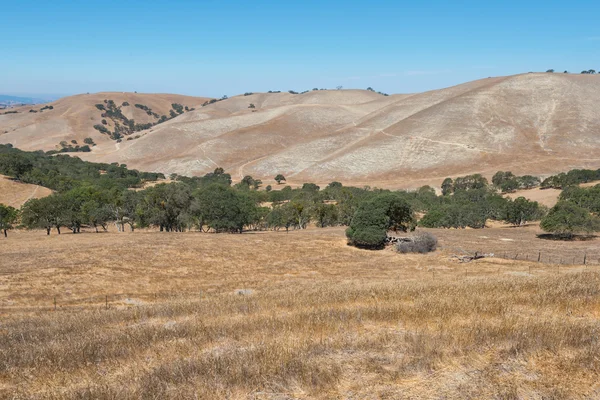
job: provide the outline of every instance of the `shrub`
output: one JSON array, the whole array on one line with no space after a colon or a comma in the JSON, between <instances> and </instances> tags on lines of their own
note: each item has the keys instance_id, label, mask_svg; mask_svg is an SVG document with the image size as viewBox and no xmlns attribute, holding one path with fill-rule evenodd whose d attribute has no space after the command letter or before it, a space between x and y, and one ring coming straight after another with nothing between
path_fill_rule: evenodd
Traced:
<instances>
[{"instance_id":1,"label":"shrub","mask_svg":"<svg viewBox=\"0 0 600 400\"><path fill-rule=\"evenodd\" d=\"M403 242L399 242L396 247L398 252L403 253L418 253L423 254L435 251L438 243L437 238L433 235L427 232L424 232L419 234L411 236L410 241Z\"/></svg>"}]
</instances>

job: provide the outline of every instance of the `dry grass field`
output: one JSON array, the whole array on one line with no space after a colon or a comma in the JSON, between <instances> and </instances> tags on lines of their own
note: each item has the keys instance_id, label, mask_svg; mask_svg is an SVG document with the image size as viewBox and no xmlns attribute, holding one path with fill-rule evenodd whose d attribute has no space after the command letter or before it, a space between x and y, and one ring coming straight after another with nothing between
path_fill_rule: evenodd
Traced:
<instances>
[{"instance_id":1,"label":"dry grass field","mask_svg":"<svg viewBox=\"0 0 600 400\"><path fill-rule=\"evenodd\" d=\"M0 398L110 399L145 398L251 399L500 398L600 398L600 343L598 336L600 309L600 266L563 266L490 258L459 265L448 257L461 250L546 249L560 255L573 247L592 253L600 251L600 239L572 243L552 242L536 238L536 226L522 229L496 228L481 230L436 230L442 249L430 255L400 255L390 250L366 251L346 246L341 228L231 235L153 232L45 235L41 232L10 232L8 240L0 239Z\"/></svg>"}]
</instances>

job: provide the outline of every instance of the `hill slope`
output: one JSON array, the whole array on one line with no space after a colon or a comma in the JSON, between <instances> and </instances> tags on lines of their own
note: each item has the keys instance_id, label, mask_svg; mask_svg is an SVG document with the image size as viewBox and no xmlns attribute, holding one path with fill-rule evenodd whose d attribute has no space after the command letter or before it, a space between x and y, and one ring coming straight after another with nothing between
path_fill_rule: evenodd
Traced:
<instances>
[{"instance_id":1,"label":"hill slope","mask_svg":"<svg viewBox=\"0 0 600 400\"><path fill-rule=\"evenodd\" d=\"M81 157L94 161L121 162L139 169L186 175L204 174L221 165L238 179L245 175L269 179L280 172L293 182L312 181L323 183L338 180L347 183L395 187L411 187L423 184L439 184L444 177L479 172L490 175L499 170L511 170L516 173L550 174L578 167L600 167L600 135L600 77L591 75L545 74L526 74L484 79L448 88L418 94L383 96L373 92L356 90L330 91L314 91L303 94L275 93L238 96L200 108L154 127L137 140L98 146ZM0 141L9 141L0 135Z\"/></svg>"},{"instance_id":2,"label":"hill slope","mask_svg":"<svg viewBox=\"0 0 600 400\"><path fill-rule=\"evenodd\" d=\"M9 143L24 150L51 150L56 149L61 141L67 141L76 140L79 144L83 144L83 140L89 137L99 144L109 144L114 147L114 143L109 134L103 134L93 126L105 126L107 131L114 132L116 123L125 127L127 121L116 116L104 115L109 107L108 100L112 100L122 116L128 120L134 120L136 124L156 123L163 114L169 118L173 103L192 108L203 103L207 99L187 96L167 94L145 94L114 92L86 94L66 97L48 104L36 106L26 106L8 110L10 114L0 111L0 143ZM97 104L104 106L104 110L98 109ZM136 104L146 107L145 109L135 107ZM102 124L102 120L106 120L106 124Z\"/></svg>"},{"instance_id":3,"label":"hill slope","mask_svg":"<svg viewBox=\"0 0 600 400\"><path fill-rule=\"evenodd\" d=\"M12 180L0 174L0 204L8 205L19 209L27 200L34 198L39 198L47 196L53 192L49 189L41 186L23 183Z\"/></svg>"}]
</instances>

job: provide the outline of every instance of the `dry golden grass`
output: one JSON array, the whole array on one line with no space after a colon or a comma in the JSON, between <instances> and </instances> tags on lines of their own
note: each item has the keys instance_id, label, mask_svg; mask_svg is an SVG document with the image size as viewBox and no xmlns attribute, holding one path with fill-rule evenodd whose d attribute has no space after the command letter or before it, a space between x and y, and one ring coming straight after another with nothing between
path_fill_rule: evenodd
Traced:
<instances>
[{"instance_id":1,"label":"dry golden grass","mask_svg":"<svg viewBox=\"0 0 600 400\"><path fill-rule=\"evenodd\" d=\"M462 235L520 235L536 246L535 230L438 231L446 248L431 255L400 255L390 251L369 252L346 246L342 229L232 235L143 232L46 236L40 232L15 232L6 240L0 240L0 398L241 398L268 399L319 398L592 398L600 396L600 346L597 321L600 315L600 275L598 267L561 267L516 261L488 259L461 265L448 260L453 231ZM589 248L598 248L598 241L585 242ZM55 295L59 309L53 312Z\"/></svg>"},{"instance_id":2,"label":"dry golden grass","mask_svg":"<svg viewBox=\"0 0 600 400\"><path fill-rule=\"evenodd\" d=\"M0 204L8 205L19 209L27 200L34 198L39 198L47 196L53 192L50 189L36 185L23 183L10 179L6 176L0 175Z\"/></svg>"}]
</instances>

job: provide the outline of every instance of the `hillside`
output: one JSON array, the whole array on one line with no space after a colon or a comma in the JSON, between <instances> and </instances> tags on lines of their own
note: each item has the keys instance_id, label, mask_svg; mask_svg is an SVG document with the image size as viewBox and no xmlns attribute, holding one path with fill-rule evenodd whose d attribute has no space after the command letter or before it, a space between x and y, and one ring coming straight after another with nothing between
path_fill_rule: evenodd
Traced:
<instances>
[{"instance_id":1,"label":"hillside","mask_svg":"<svg viewBox=\"0 0 600 400\"><path fill-rule=\"evenodd\" d=\"M27 200L34 198L39 198L47 196L52 193L50 189L41 186L23 183L12 180L0 174L0 204L8 205L17 208L21 207Z\"/></svg>"},{"instance_id":2,"label":"hillside","mask_svg":"<svg viewBox=\"0 0 600 400\"><path fill-rule=\"evenodd\" d=\"M85 138L92 138L96 144L114 145L115 138L94 128L94 126L103 126L107 132L115 132L115 126L127 127L127 122L132 119L136 125L157 123L163 115L170 118L173 104L180 104L185 107L192 108L201 104L207 99L187 96L167 94L147 94L112 92L105 93L85 94L67 97L43 105L19 107L0 112L0 143L8 143L25 150L52 150L61 149L60 142L65 141L70 144L73 139L81 146ZM120 110L107 116L110 100L114 101L114 110Z\"/></svg>"},{"instance_id":3,"label":"hillside","mask_svg":"<svg viewBox=\"0 0 600 400\"><path fill-rule=\"evenodd\" d=\"M539 73L483 79L448 88L418 94L383 96L368 90L312 91L304 94L266 93L238 96L202 107L144 131L139 139L122 142L115 146L114 141L104 140L91 152L80 156L91 161L118 162L143 170L186 175L202 175L219 166L231 172L235 180L249 174L271 184L273 176L281 172L292 182L312 181L326 183L336 180L349 184L408 188L428 184L439 185L444 177L479 172L490 177L496 170L511 170L516 173L548 175L575 167L599 167L600 129L600 77L592 75L548 74ZM54 147L59 138L47 139L48 134L40 135L41 128L24 128L1 136L0 142L10 142L20 148ZM8 121L17 120L18 115L0 116L0 130ZM91 124L84 118L77 118L83 127ZM53 119L54 124L67 124L65 119Z\"/></svg>"}]
</instances>

